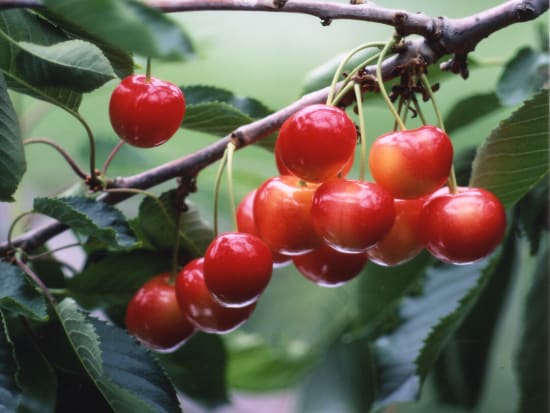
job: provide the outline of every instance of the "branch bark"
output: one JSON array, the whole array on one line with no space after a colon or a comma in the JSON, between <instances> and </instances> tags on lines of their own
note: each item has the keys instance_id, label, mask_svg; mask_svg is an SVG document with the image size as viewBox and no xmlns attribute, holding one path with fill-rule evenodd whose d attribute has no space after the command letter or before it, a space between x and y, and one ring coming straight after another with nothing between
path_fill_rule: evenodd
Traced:
<instances>
[{"instance_id":1,"label":"branch bark","mask_svg":"<svg viewBox=\"0 0 550 413\"><path fill-rule=\"evenodd\" d=\"M423 37L406 42L401 51L384 62L382 73L385 81L399 75L398 69L412 60L420 58L428 65L433 64L446 55L454 55L450 61L443 64L443 68L467 76L466 56L482 40L491 34L509 25L534 19L545 12L549 6L547 0L510 0L498 6L461 19L435 18L424 14L385 8L368 3L360 4L340 4L327 2L291 0L257 0L251 1L233 0L146 0L147 4L166 12L205 11L210 10L243 10L273 12L303 13L319 17L326 23L336 19L354 19L390 25L401 35L417 34ZM130 188L147 189L180 176L193 176L220 158L228 142L233 139L238 149L253 143L275 132L292 113L308 105L325 101L328 94L328 87L304 96L295 102L264 118L238 128L233 133L194 153L132 176L117 178L110 184L110 188ZM5 255L14 246L32 250L67 228L63 224L55 222L34 229L14 239L11 245L0 243L0 256ZM12 7L43 7L41 0L0 0L0 9ZM98 199L109 204L119 203L133 195L118 192L102 194ZM367 74L375 75L375 67L367 67Z\"/></svg>"}]
</instances>

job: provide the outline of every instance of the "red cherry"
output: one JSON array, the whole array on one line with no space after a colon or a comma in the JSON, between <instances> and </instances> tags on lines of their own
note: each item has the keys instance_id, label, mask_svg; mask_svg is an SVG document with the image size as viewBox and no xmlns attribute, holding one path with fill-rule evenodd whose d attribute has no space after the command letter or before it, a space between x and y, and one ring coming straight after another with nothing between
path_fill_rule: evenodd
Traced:
<instances>
[{"instance_id":1,"label":"red cherry","mask_svg":"<svg viewBox=\"0 0 550 413\"><path fill-rule=\"evenodd\" d=\"M447 180L452 166L453 154L452 144L447 134L439 128L432 126L423 126L417 129L391 132L377 138L371 148L369 156L369 164L372 175L377 183L381 185L395 198L403 198L407 199L416 198L427 195L438 189Z\"/></svg>"},{"instance_id":2,"label":"red cherry","mask_svg":"<svg viewBox=\"0 0 550 413\"><path fill-rule=\"evenodd\" d=\"M271 178L266 181L258 188L254 203L254 217L259 236L275 251L291 256L305 253L320 245L321 241L313 229L310 212L314 192L318 185L306 183L295 176L284 175Z\"/></svg>"},{"instance_id":3,"label":"red cherry","mask_svg":"<svg viewBox=\"0 0 550 413\"><path fill-rule=\"evenodd\" d=\"M237 228L239 232L249 233L258 236L259 236L253 213L254 202L257 190L253 190L244 197L239 204L236 212ZM281 267L291 262L291 258L272 250L274 267Z\"/></svg>"},{"instance_id":4,"label":"red cherry","mask_svg":"<svg viewBox=\"0 0 550 413\"><path fill-rule=\"evenodd\" d=\"M390 231L383 239L367 250L367 254L370 260L380 265L387 266L394 266L402 264L410 260L419 254L425 246L419 236L420 228L420 214L426 198L419 198L410 200L396 199L394 200L396 212L396 217L393 225Z\"/></svg>"},{"instance_id":5,"label":"red cherry","mask_svg":"<svg viewBox=\"0 0 550 413\"><path fill-rule=\"evenodd\" d=\"M336 107L322 104L314 104L306 107L296 112L283 123L277 139L281 158L284 164L293 174L307 181L314 182L321 182L331 178L337 177L354 152L357 139L357 132L354 124L344 111Z\"/></svg>"},{"instance_id":6,"label":"red cherry","mask_svg":"<svg viewBox=\"0 0 550 413\"><path fill-rule=\"evenodd\" d=\"M325 244L308 253L303 255L294 257L293 261L298 271L308 279L321 286L328 287L336 287L342 285L357 276L364 267L367 262L367 257L365 253L343 253Z\"/></svg>"},{"instance_id":7,"label":"red cherry","mask_svg":"<svg viewBox=\"0 0 550 413\"><path fill-rule=\"evenodd\" d=\"M121 139L134 146L145 148L157 146L165 142L172 137L181 125L185 111L185 100L182 92L175 84L152 77L147 79L145 75L132 75L123 79L113 92L110 99L109 112L112 127Z\"/></svg>"},{"instance_id":8,"label":"red cherry","mask_svg":"<svg viewBox=\"0 0 550 413\"><path fill-rule=\"evenodd\" d=\"M125 320L126 326L129 332L134 335L143 343L155 350L165 352L175 351L194 333L195 328L188 320L178 304L174 287L170 282L170 274L163 273L154 277L144 284L135 294L128 304Z\"/></svg>"},{"instance_id":9,"label":"red cherry","mask_svg":"<svg viewBox=\"0 0 550 413\"><path fill-rule=\"evenodd\" d=\"M220 304L233 307L244 307L256 301L268 284L272 275L273 262L271 250L261 239L254 235L246 233L231 232L222 234L215 238L208 247L204 259L204 279L207 286L214 297Z\"/></svg>"},{"instance_id":10,"label":"red cherry","mask_svg":"<svg viewBox=\"0 0 550 413\"><path fill-rule=\"evenodd\" d=\"M244 307L236 308L225 307L221 305L213 298L204 281L204 258L201 257L193 260L186 265L179 273L176 279L175 287L177 299L181 309L186 313L187 317L191 323L201 330L210 333L227 333L234 330L244 323L250 316L256 306L256 302Z\"/></svg>"},{"instance_id":11,"label":"red cherry","mask_svg":"<svg viewBox=\"0 0 550 413\"><path fill-rule=\"evenodd\" d=\"M476 188L459 187L456 194L451 194L446 186L439 190L431 196L423 207L420 218L420 234L429 252L440 260L451 264L466 264L475 262L489 255L498 245L502 240L505 232L506 222L505 210L497 197L487 190Z\"/></svg>"},{"instance_id":12,"label":"red cherry","mask_svg":"<svg viewBox=\"0 0 550 413\"><path fill-rule=\"evenodd\" d=\"M390 230L395 218L394 200L380 185L360 181L343 179L335 179L321 184L315 193L311 210L311 214L314 227L319 236L330 246L342 252L359 252L364 251L382 239Z\"/></svg>"}]
</instances>

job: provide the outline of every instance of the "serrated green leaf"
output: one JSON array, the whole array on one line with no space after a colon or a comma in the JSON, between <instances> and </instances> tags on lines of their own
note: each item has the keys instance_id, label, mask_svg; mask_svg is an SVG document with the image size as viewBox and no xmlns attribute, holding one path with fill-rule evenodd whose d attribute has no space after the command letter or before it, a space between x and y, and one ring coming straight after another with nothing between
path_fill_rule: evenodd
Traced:
<instances>
[{"instance_id":1,"label":"serrated green leaf","mask_svg":"<svg viewBox=\"0 0 550 413\"><path fill-rule=\"evenodd\" d=\"M223 102L208 102L187 106L185 116L181 127L208 134L219 136L223 136L228 134L240 126L252 122L253 118L227 103Z\"/></svg>"},{"instance_id":2,"label":"serrated green leaf","mask_svg":"<svg viewBox=\"0 0 550 413\"><path fill-rule=\"evenodd\" d=\"M19 122L13 106L7 91L7 86L2 72L0 70L0 175L2 178L0 181L0 201L13 201L12 195L14 194L26 169L26 161L20 134Z\"/></svg>"},{"instance_id":3,"label":"serrated green leaf","mask_svg":"<svg viewBox=\"0 0 550 413\"><path fill-rule=\"evenodd\" d=\"M451 134L456 130L498 110L501 106L498 98L494 92L488 92L490 93L472 95L462 99L453 106L445 118L444 122L446 131L447 133Z\"/></svg>"},{"instance_id":4,"label":"serrated green leaf","mask_svg":"<svg viewBox=\"0 0 550 413\"><path fill-rule=\"evenodd\" d=\"M470 186L486 188L494 193L506 207L513 205L548 174L548 157L549 113L548 90L544 90L523 105L507 119L499 125L479 148L473 163Z\"/></svg>"},{"instance_id":5,"label":"serrated green leaf","mask_svg":"<svg viewBox=\"0 0 550 413\"><path fill-rule=\"evenodd\" d=\"M531 254L534 255L538 252L540 241L544 233L547 233L549 228L549 184L548 180L543 180L523 197L515 206L514 213L518 220L518 226L522 233L529 240Z\"/></svg>"},{"instance_id":6,"label":"serrated green leaf","mask_svg":"<svg viewBox=\"0 0 550 413\"><path fill-rule=\"evenodd\" d=\"M147 238L156 248L172 250L176 239L176 228L177 216L179 212L176 208L175 189L162 194L158 201L152 199L148 197L143 199L139 207L138 222L141 229ZM190 257L197 257L203 255L207 247L213 238L213 231L201 217L197 208L191 202L187 201L188 210L182 213L182 221L179 233L181 250Z\"/></svg>"},{"instance_id":7,"label":"serrated green leaf","mask_svg":"<svg viewBox=\"0 0 550 413\"><path fill-rule=\"evenodd\" d=\"M68 226L76 232L88 236L92 236L103 242L108 246L113 247L129 247L135 244L136 240L123 214L117 209L109 205L84 197L69 197L65 198L35 198L33 206L35 212L43 214L55 219Z\"/></svg>"},{"instance_id":8,"label":"serrated green leaf","mask_svg":"<svg viewBox=\"0 0 550 413\"><path fill-rule=\"evenodd\" d=\"M493 273L497 259L494 257L488 265L486 260L467 266L443 266L429 270L424 288L424 295L406 299L399 308L403 322L394 332L378 339L375 344L375 349L379 371L380 392L374 407L380 408L396 402L416 400L423 382L448 339L456 330L481 293L488 279Z\"/></svg>"},{"instance_id":9,"label":"serrated green leaf","mask_svg":"<svg viewBox=\"0 0 550 413\"><path fill-rule=\"evenodd\" d=\"M28 282L25 274L19 268L4 262L0 262L0 308L4 309L17 314L37 320L47 320L47 314L46 303L44 299Z\"/></svg>"},{"instance_id":10,"label":"serrated green leaf","mask_svg":"<svg viewBox=\"0 0 550 413\"><path fill-rule=\"evenodd\" d=\"M160 413L181 412L175 392L161 370L151 357L150 353L134 339L127 335L122 330L93 318L88 317L78 309L74 301L67 298L56 307L56 312L61 322L67 338L73 350L78 357L83 367L114 411L118 413Z\"/></svg>"},{"instance_id":11,"label":"serrated green leaf","mask_svg":"<svg viewBox=\"0 0 550 413\"><path fill-rule=\"evenodd\" d=\"M548 73L549 57L548 53L537 51L528 47L526 47L519 50L515 56L506 65L502 74L498 81L496 93L500 101L503 105L513 106L521 103L543 87L548 80Z\"/></svg>"},{"instance_id":12,"label":"serrated green leaf","mask_svg":"<svg viewBox=\"0 0 550 413\"><path fill-rule=\"evenodd\" d=\"M211 334L197 333L177 351L170 354L158 354L157 358L177 390L206 407L212 409L229 403L226 384L226 353L224 345L220 336Z\"/></svg>"},{"instance_id":13,"label":"serrated green leaf","mask_svg":"<svg viewBox=\"0 0 550 413\"><path fill-rule=\"evenodd\" d=\"M0 14L0 70L4 73L9 88L56 105L72 113L77 111L82 99L82 94L66 88L33 86L18 69L17 60L20 51L19 42L26 42L44 46L48 46L68 40L67 36L58 28L32 12L22 9L12 9L4 11Z\"/></svg>"},{"instance_id":14,"label":"serrated green leaf","mask_svg":"<svg viewBox=\"0 0 550 413\"><path fill-rule=\"evenodd\" d=\"M98 47L90 43L80 40L68 40L48 46L44 46L27 42L19 42L18 45L21 50L18 54L16 61L18 71L31 85L39 87L50 87L67 88L80 93L89 92L101 86L116 76L109 62Z\"/></svg>"},{"instance_id":15,"label":"serrated green leaf","mask_svg":"<svg viewBox=\"0 0 550 413\"><path fill-rule=\"evenodd\" d=\"M7 334L3 315L0 310L0 412L15 412L20 402L21 394L21 390L18 386L15 377L17 370L17 365L15 359L14 350Z\"/></svg>"},{"instance_id":16,"label":"serrated green leaf","mask_svg":"<svg viewBox=\"0 0 550 413\"><path fill-rule=\"evenodd\" d=\"M193 52L191 41L178 23L157 10L149 7L138 1L128 0L44 0L45 4L52 12L97 37L120 48L145 56L164 59L180 59L190 57Z\"/></svg>"}]
</instances>

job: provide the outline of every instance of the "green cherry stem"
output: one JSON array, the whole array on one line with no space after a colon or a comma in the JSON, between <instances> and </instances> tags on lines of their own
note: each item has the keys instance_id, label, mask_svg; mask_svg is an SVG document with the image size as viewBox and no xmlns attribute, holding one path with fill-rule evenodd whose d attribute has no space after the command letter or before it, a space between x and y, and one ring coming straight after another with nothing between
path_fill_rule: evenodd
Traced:
<instances>
[{"instance_id":1,"label":"green cherry stem","mask_svg":"<svg viewBox=\"0 0 550 413\"><path fill-rule=\"evenodd\" d=\"M90 188L93 188L98 186L101 187L102 183L98 177L95 165L96 165L96 152L95 141L93 133L90 127L83 117L77 112L71 112L78 119L85 129L89 140L90 150L89 160L90 168L90 179L87 183Z\"/></svg>"},{"instance_id":2,"label":"green cherry stem","mask_svg":"<svg viewBox=\"0 0 550 413\"><path fill-rule=\"evenodd\" d=\"M363 103L360 85L356 83L354 86L354 89L357 106L359 122L360 133L361 139L361 156L359 178L362 182L365 178L366 173L367 155L366 130L364 120Z\"/></svg>"},{"instance_id":3,"label":"green cherry stem","mask_svg":"<svg viewBox=\"0 0 550 413\"><path fill-rule=\"evenodd\" d=\"M213 225L214 237L217 237L218 233L218 218L219 196L219 192L221 185L221 180L227 161L229 151L227 146L220 161L220 163L216 175L214 189L214 197L213 220Z\"/></svg>"},{"instance_id":4,"label":"green cherry stem","mask_svg":"<svg viewBox=\"0 0 550 413\"><path fill-rule=\"evenodd\" d=\"M351 71L344 82L344 84L336 95L332 100L331 104L335 106L353 87L353 82L350 81L355 74L363 68L368 65L374 61L378 59L379 53L375 53L374 55L369 57Z\"/></svg>"},{"instance_id":5,"label":"green cherry stem","mask_svg":"<svg viewBox=\"0 0 550 413\"><path fill-rule=\"evenodd\" d=\"M443 118L437 104L428 79L424 73L420 76L423 84L432 102L433 107L437 118L438 124L441 130L445 131L444 123ZM458 189L458 185L456 180L456 176L454 168L454 165L451 165L451 170L448 178L448 182L449 192L452 194L456 194Z\"/></svg>"},{"instance_id":6,"label":"green cherry stem","mask_svg":"<svg viewBox=\"0 0 550 413\"><path fill-rule=\"evenodd\" d=\"M79 166L76 162L60 145L53 141L49 139L45 138L31 138L23 140L23 145L39 143L45 144L50 146L57 150L66 161L76 174L83 180L87 178L86 174Z\"/></svg>"},{"instance_id":7,"label":"green cherry stem","mask_svg":"<svg viewBox=\"0 0 550 413\"><path fill-rule=\"evenodd\" d=\"M105 176L110 165L115 156L119 151L121 148L125 143L125 141L121 140L117 143L117 144L112 150L109 154L104 163L101 172L102 176Z\"/></svg>"},{"instance_id":8,"label":"green cherry stem","mask_svg":"<svg viewBox=\"0 0 550 413\"><path fill-rule=\"evenodd\" d=\"M12 238L13 232L17 223L24 218L35 213L35 212L36 211L32 210L31 211L27 211L22 213L15 218L12 222L8 230L7 235L7 243L10 247L12 243Z\"/></svg>"},{"instance_id":9,"label":"green cherry stem","mask_svg":"<svg viewBox=\"0 0 550 413\"><path fill-rule=\"evenodd\" d=\"M56 305L57 303L55 298L48 288L36 273L28 266L18 257L16 256L14 260L15 264L38 286L48 300L52 305Z\"/></svg>"},{"instance_id":10,"label":"green cherry stem","mask_svg":"<svg viewBox=\"0 0 550 413\"><path fill-rule=\"evenodd\" d=\"M231 141L227 146L227 178L229 198L231 213L233 221L234 229L237 230L236 209L236 205L233 186L233 161L234 153L236 149L236 145Z\"/></svg>"},{"instance_id":11,"label":"green cherry stem","mask_svg":"<svg viewBox=\"0 0 550 413\"><path fill-rule=\"evenodd\" d=\"M376 76L380 91L388 107L392 113L398 125L401 130L405 130L406 128L398 113L392 103L385 89L383 80L382 75L382 63L385 57L395 44L396 40L393 36L386 44L380 54L378 58L376 69Z\"/></svg>"},{"instance_id":12,"label":"green cherry stem","mask_svg":"<svg viewBox=\"0 0 550 413\"><path fill-rule=\"evenodd\" d=\"M427 123L426 119L423 113L421 106L418 101L416 97L416 96L413 95L412 98L413 103L415 107L415 109L423 125L426 125Z\"/></svg>"}]
</instances>

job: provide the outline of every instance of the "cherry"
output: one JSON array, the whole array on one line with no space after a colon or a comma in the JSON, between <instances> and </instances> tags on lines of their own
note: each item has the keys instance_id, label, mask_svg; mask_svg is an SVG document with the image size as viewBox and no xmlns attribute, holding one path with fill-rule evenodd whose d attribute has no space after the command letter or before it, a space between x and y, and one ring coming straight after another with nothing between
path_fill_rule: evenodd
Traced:
<instances>
[{"instance_id":1,"label":"cherry","mask_svg":"<svg viewBox=\"0 0 550 413\"><path fill-rule=\"evenodd\" d=\"M335 177L339 174L354 152L357 139L357 132L354 124L344 111L336 107L322 104L314 104L297 111L284 122L277 138L280 156L284 164L293 174L307 181L314 182L321 182Z\"/></svg>"},{"instance_id":2,"label":"cherry","mask_svg":"<svg viewBox=\"0 0 550 413\"><path fill-rule=\"evenodd\" d=\"M283 175L267 179L257 190L254 203L254 217L259 236L274 250L282 254L291 256L305 253L320 245L321 241L313 228L310 212L314 193L318 185L307 183L295 176Z\"/></svg>"},{"instance_id":3,"label":"cherry","mask_svg":"<svg viewBox=\"0 0 550 413\"><path fill-rule=\"evenodd\" d=\"M357 276L364 267L367 262L367 257L365 253L343 253L323 244L323 245L306 254L294 257L293 261L298 271L305 277L318 285L326 287L336 287L342 285Z\"/></svg>"},{"instance_id":4,"label":"cherry","mask_svg":"<svg viewBox=\"0 0 550 413\"><path fill-rule=\"evenodd\" d=\"M189 321L199 329L205 332L212 333L227 333L234 330L244 323L250 316L257 303L253 303L247 306L238 308L225 307L221 305L213 298L204 281L204 257L191 260L178 274L175 285L176 295L180 307L186 314Z\"/></svg>"},{"instance_id":5,"label":"cherry","mask_svg":"<svg viewBox=\"0 0 550 413\"><path fill-rule=\"evenodd\" d=\"M127 330L145 344L155 350L165 352L175 351L194 333L195 327L188 320L178 304L174 286L170 283L170 273L163 273L154 277L144 284L135 294L128 304L125 320Z\"/></svg>"},{"instance_id":6,"label":"cherry","mask_svg":"<svg viewBox=\"0 0 550 413\"><path fill-rule=\"evenodd\" d=\"M123 79L113 92L110 99L109 110L110 119L114 130L121 139L134 146L145 148L157 146L165 142L172 137L181 125L185 111L185 99L181 90L175 84L152 77L148 78L144 75L132 75Z\"/></svg>"},{"instance_id":7,"label":"cherry","mask_svg":"<svg viewBox=\"0 0 550 413\"><path fill-rule=\"evenodd\" d=\"M420 218L420 235L430 253L440 260L452 264L466 264L475 262L489 255L501 242L505 232L506 222L505 210L497 197L485 189L477 188L459 187L456 194L451 194L446 186L429 197L422 210Z\"/></svg>"},{"instance_id":8,"label":"cherry","mask_svg":"<svg viewBox=\"0 0 550 413\"><path fill-rule=\"evenodd\" d=\"M390 230L395 218L394 200L380 185L355 180L341 179L335 179L322 183L316 191L312 203L311 214L314 227L317 233L328 245L342 252L359 252L364 251L383 238Z\"/></svg>"},{"instance_id":9,"label":"cherry","mask_svg":"<svg viewBox=\"0 0 550 413\"><path fill-rule=\"evenodd\" d=\"M375 181L389 191L394 198L401 198L410 199L427 195L438 189L448 178L452 166L453 154L452 144L447 134L439 128L432 126L423 126L416 129L390 132L377 138L371 148L369 156L369 166Z\"/></svg>"},{"instance_id":10,"label":"cherry","mask_svg":"<svg viewBox=\"0 0 550 413\"><path fill-rule=\"evenodd\" d=\"M421 252L424 246L419 234L420 230L420 215L426 198L418 198L409 200L395 199L396 218L390 232L383 239L367 250L367 254L370 260L380 265L387 266L394 266L399 265L411 260Z\"/></svg>"},{"instance_id":11,"label":"cherry","mask_svg":"<svg viewBox=\"0 0 550 413\"><path fill-rule=\"evenodd\" d=\"M237 208L236 214L237 228L239 232L249 233L254 235L259 236L258 230L255 222L253 209L254 205L254 202L257 190L254 190L250 192L242 199ZM272 250L274 267L281 267L291 262L291 258Z\"/></svg>"},{"instance_id":12,"label":"cherry","mask_svg":"<svg viewBox=\"0 0 550 413\"><path fill-rule=\"evenodd\" d=\"M270 281L273 265L272 253L266 243L256 236L248 233L230 232L217 236L209 245L204 257L204 279L207 286L214 297L220 304L233 307L244 307L256 301Z\"/></svg>"}]
</instances>

